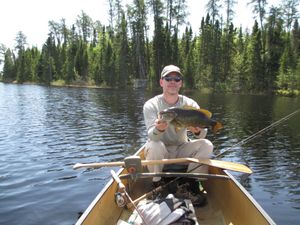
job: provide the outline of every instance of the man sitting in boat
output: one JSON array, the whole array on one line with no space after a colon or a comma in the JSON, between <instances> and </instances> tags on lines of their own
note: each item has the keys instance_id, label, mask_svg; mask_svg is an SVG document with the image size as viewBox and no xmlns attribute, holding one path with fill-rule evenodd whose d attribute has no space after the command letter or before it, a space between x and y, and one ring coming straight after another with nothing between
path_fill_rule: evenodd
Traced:
<instances>
[{"instance_id":1,"label":"man sitting in boat","mask_svg":"<svg viewBox=\"0 0 300 225\"><path fill-rule=\"evenodd\" d=\"M144 118L148 134L148 139L145 150L145 158L148 160L160 160L166 158L175 158L192 157L200 159L207 159L212 155L213 145L208 139L205 139L207 133L207 129L203 129L199 127L182 127L179 129L172 124L164 120L158 115L162 111L172 107L178 107L191 106L200 109L199 105L192 99L178 93L183 84L183 75L178 67L174 65L168 65L161 71L160 86L162 87L163 93L150 99L145 103L143 108ZM208 169L207 166L190 163L187 170L196 173L207 173ZM149 165L148 168L149 172L162 172L163 168L163 165ZM154 177L153 182L154 186L159 186L161 183L161 177ZM187 134L188 129L196 138L190 141ZM193 193L195 197L201 193ZM199 197L203 199L203 195Z\"/></svg>"}]
</instances>

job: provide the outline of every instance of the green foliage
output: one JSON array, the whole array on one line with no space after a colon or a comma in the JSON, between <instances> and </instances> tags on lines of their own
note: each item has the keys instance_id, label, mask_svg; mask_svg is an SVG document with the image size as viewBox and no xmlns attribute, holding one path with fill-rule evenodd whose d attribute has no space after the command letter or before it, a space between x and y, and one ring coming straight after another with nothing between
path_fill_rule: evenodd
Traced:
<instances>
[{"instance_id":1,"label":"green foliage","mask_svg":"<svg viewBox=\"0 0 300 225\"><path fill-rule=\"evenodd\" d=\"M9 49L7 49L5 53L4 59L3 74L2 80L5 82L11 82L15 81L17 76L16 73L16 68L12 51Z\"/></svg>"},{"instance_id":2,"label":"green foliage","mask_svg":"<svg viewBox=\"0 0 300 225\"><path fill-rule=\"evenodd\" d=\"M219 1L209 1L208 8L208 14L200 20L198 34L194 34L191 27L186 26L184 33L180 29L186 19L186 1L136 0L124 10L119 0L109 0L110 6L110 24L107 28L98 21L94 21L83 11L74 24L68 29L63 18L60 22L49 21L49 35L41 50L35 47L28 48L25 35L21 32L17 34L15 51L1 47L3 65L2 80L6 82L35 82L50 85L88 84L109 87L125 87L134 83L134 79L147 79L150 87L157 87L159 83L160 73L163 67L168 64L178 65L184 73L184 87L226 92L274 92L287 95L296 95L300 89L300 31L298 22L295 16L293 1L287 1L287 6L292 10L290 16L282 15L287 9L271 7L268 14L265 10L266 1L251 1L254 12L258 15L259 23L255 21L251 32L233 26L232 22L234 0L225 1L226 13L226 19L225 24L219 16L220 9ZM149 34L149 26L148 22L149 12L153 13L153 35Z\"/></svg>"},{"instance_id":3,"label":"green foliage","mask_svg":"<svg viewBox=\"0 0 300 225\"><path fill-rule=\"evenodd\" d=\"M50 53L51 47L51 40L52 39L48 38L47 43L43 46L41 55L37 64L36 69L36 73L37 79L36 77L36 82L48 85L50 85L50 84L53 79L55 73L56 73L54 60Z\"/></svg>"},{"instance_id":4,"label":"green foliage","mask_svg":"<svg viewBox=\"0 0 300 225\"><path fill-rule=\"evenodd\" d=\"M248 51L249 57L249 66L250 86L252 90L257 91L261 91L265 88L264 85L264 67L262 59L262 57L261 32L258 27L258 22L257 24L256 20L253 28L251 37L250 42L248 47L249 53Z\"/></svg>"},{"instance_id":5,"label":"green foliage","mask_svg":"<svg viewBox=\"0 0 300 225\"><path fill-rule=\"evenodd\" d=\"M266 87L269 91L270 90L274 89L276 86L276 77L278 74L279 69L280 65L280 59L284 50L283 29L283 22L281 18L279 17L280 13L280 11L276 8L271 8L270 15L267 21L266 28L266 52L265 56L266 78Z\"/></svg>"}]
</instances>

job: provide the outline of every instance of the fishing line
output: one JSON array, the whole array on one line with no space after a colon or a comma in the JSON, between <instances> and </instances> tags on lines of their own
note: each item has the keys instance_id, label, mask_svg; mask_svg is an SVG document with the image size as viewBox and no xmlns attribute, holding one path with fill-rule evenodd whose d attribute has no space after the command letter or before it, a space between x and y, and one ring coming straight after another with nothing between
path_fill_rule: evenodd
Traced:
<instances>
[{"instance_id":1,"label":"fishing line","mask_svg":"<svg viewBox=\"0 0 300 225\"><path fill-rule=\"evenodd\" d=\"M282 118L266 127L253 134L239 142L226 149L221 153L220 153L212 158L218 158L226 153L235 147L240 146L247 143L255 138L259 135L266 132L267 131L272 128L277 126L283 122L289 119L299 112L300 112L300 109L298 109L288 115Z\"/></svg>"},{"instance_id":2,"label":"fishing line","mask_svg":"<svg viewBox=\"0 0 300 225\"><path fill-rule=\"evenodd\" d=\"M288 115L273 123L259 131L253 134L241 141L228 148L221 153L220 153L212 158L217 158L224 155L227 152L237 146L242 145L257 137L260 133L261 134L274 127L289 119L299 112L300 112L300 109L298 109ZM176 178L172 180L167 183L160 186L162 188L166 187L171 184L179 180L180 178L181 177L176 177ZM200 164L191 169L186 172L188 173L192 172L196 169L203 166L203 164Z\"/></svg>"},{"instance_id":3,"label":"fishing line","mask_svg":"<svg viewBox=\"0 0 300 225\"><path fill-rule=\"evenodd\" d=\"M217 155L212 157L212 159L218 158L221 156L222 156L230 150L234 148L234 147L241 146L246 143L247 143L255 138L259 135L267 131L272 128L277 126L283 122L289 119L295 115L299 112L300 112L300 109L298 109L293 112L275 122L264 128L246 138L239 142L226 149L221 153L220 153ZM193 168L189 170L191 171L187 171L188 173L193 171L198 168L204 166L201 164L196 166Z\"/></svg>"}]
</instances>

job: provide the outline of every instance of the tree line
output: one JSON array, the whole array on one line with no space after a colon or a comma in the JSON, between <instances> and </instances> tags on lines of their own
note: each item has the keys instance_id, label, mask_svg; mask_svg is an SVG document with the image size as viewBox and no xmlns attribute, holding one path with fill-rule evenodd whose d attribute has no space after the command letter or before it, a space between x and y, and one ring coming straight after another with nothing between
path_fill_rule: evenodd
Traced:
<instances>
[{"instance_id":1,"label":"tree line","mask_svg":"<svg viewBox=\"0 0 300 225\"><path fill-rule=\"evenodd\" d=\"M121 4L121 0L107 0L109 7L109 25L104 25L97 21L93 21L83 10L72 26L68 28L64 18L58 22L49 21L49 30L48 37L41 49L27 46L26 37L21 30L16 36L16 46L13 50L1 45L1 52L3 56L3 70L1 74L2 81L19 83L32 82L49 85L59 81L65 84L89 84L108 87L123 87L132 85L134 79L147 79L149 86L157 86L160 78L160 73L163 67L168 64L175 64L182 68L184 75L184 85L188 88L201 89L205 88L217 91L252 92L271 92L278 91L291 94L299 93L300 87L300 30L298 20L298 9L299 0L285 0L278 6L267 7L267 0L248 0L255 17L252 28L243 30L243 27L235 27L233 23L235 0L208 0L206 6L207 14L199 20L199 30L195 32L187 22L187 0L132 0L131 4L125 7Z\"/></svg>"}]
</instances>

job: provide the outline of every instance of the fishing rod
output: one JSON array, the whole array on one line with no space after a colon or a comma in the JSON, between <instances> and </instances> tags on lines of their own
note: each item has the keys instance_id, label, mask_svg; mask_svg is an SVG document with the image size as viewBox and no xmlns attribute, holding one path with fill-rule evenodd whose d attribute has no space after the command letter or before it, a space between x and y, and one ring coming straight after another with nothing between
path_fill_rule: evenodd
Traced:
<instances>
[{"instance_id":1,"label":"fishing rod","mask_svg":"<svg viewBox=\"0 0 300 225\"><path fill-rule=\"evenodd\" d=\"M300 112L300 108L298 109L286 116L273 123L266 127L253 134L239 142L228 148L214 157L212 158L217 158L223 155L229 151L230 150L237 146L242 145L257 137L258 135L263 133L272 128L277 126L283 122L289 119L295 115L299 112ZM164 189L165 188L169 185L179 180L182 177L176 177L175 179L171 180L166 183L161 185L154 190L150 193L147 194L155 193L155 191L159 191ZM191 169L187 171L187 173L191 173L192 172L196 169L203 166L203 164L199 165L198 165ZM142 196L139 198L138 202L140 199L140 198L144 198L146 196Z\"/></svg>"},{"instance_id":2,"label":"fishing rod","mask_svg":"<svg viewBox=\"0 0 300 225\"><path fill-rule=\"evenodd\" d=\"M218 158L226 153L235 147L240 146L241 146L246 143L247 143L255 138L259 135L266 132L267 131L272 128L277 126L283 122L289 119L295 115L299 112L300 112L300 109L298 109L288 115L282 118L266 127L253 134L239 142L226 149L222 152L212 158Z\"/></svg>"},{"instance_id":3,"label":"fishing rod","mask_svg":"<svg viewBox=\"0 0 300 225\"><path fill-rule=\"evenodd\" d=\"M246 143L247 143L257 137L258 135L263 133L274 127L278 126L280 124L284 121L288 120L299 112L300 112L300 108L298 109L286 116L273 123L266 127L253 134L239 142L226 149L222 152L217 155L212 157L213 159L218 158L226 153L235 147L240 146ZM188 172L189 173L194 171L194 170L203 166L203 164L199 164L201 165L198 165L186 172ZM176 180L177 180L177 178L173 179Z\"/></svg>"}]
</instances>

